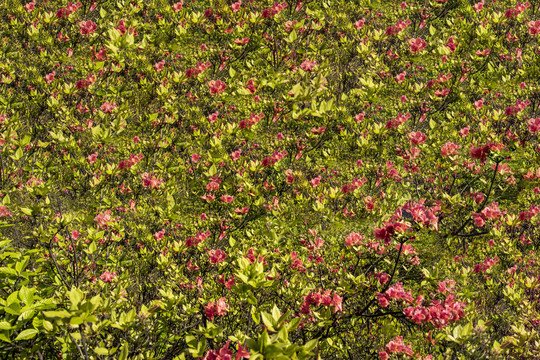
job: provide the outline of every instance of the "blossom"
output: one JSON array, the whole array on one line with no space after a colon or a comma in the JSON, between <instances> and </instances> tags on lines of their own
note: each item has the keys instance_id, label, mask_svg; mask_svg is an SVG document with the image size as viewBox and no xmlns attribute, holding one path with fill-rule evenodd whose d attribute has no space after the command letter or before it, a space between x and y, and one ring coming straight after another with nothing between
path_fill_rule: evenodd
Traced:
<instances>
[{"instance_id":1,"label":"blossom","mask_svg":"<svg viewBox=\"0 0 540 360\"><path fill-rule=\"evenodd\" d=\"M98 153L96 152L92 154L87 157L87 161L91 164L95 163L97 159Z\"/></svg>"},{"instance_id":2,"label":"blossom","mask_svg":"<svg viewBox=\"0 0 540 360\"><path fill-rule=\"evenodd\" d=\"M97 28L97 25L93 22L90 20L86 21L81 21L79 24L81 36L82 35L84 36L95 32Z\"/></svg>"},{"instance_id":3,"label":"blossom","mask_svg":"<svg viewBox=\"0 0 540 360\"><path fill-rule=\"evenodd\" d=\"M458 145L452 142L446 142L441 148L441 155L444 156L454 155L457 154L457 151L460 147L460 145Z\"/></svg>"},{"instance_id":4,"label":"blossom","mask_svg":"<svg viewBox=\"0 0 540 360\"><path fill-rule=\"evenodd\" d=\"M159 71L163 70L165 62L165 60L163 60L155 64L154 65L154 69L159 72Z\"/></svg>"},{"instance_id":5,"label":"blossom","mask_svg":"<svg viewBox=\"0 0 540 360\"><path fill-rule=\"evenodd\" d=\"M426 136L423 132L419 131L415 132L413 132L409 133L408 137L412 145L422 144L426 141L427 137Z\"/></svg>"},{"instance_id":6,"label":"blossom","mask_svg":"<svg viewBox=\"0 0 540 360\"><path fill-rule=\"evenodd\" d=\"M313 69L317 64L315 61L305 60L305 61L301 63L300 67L305 71L312 71Z\"/></svg>"},{"instance_id":7,"label":"blossom","mask_svg":"<svg viewBox=\"0 0 540 360\"><path fill-rule=\"evenodd\" d=\"M234 13L235 12L239 11L242 4L242 1L240 0L232 4L231 5L231 9Z\"/></svg>"},{"instance_id":8,"label":"blossom","mask_svg":"<svg viewBox=\"0 0 540 360\"><path fill-rule=\"evenodd\" d=\"M345 245L348 247L355 246L361 243L361 242L364 238L364 236L357 233L350 233L347 237L345 241Z\"/></svg>"},{"instance_id":9,"label":"blossom","mask_svg":"<svg viewBox=\"0 0 540 360\"><path fill-rule=\"evenodd\" d=\"M180 11L181 10L184 3L183 0L180 0L180 1L174 4L173 6L173 10L176 12Z\"/></svg>"},{"instance_id":10,"label":"blossom","mask_svg":"<svg viewBox=\"0 0 540 360\"><path fill-rule=\"evenodd\" d=\"M215 112L211 114L207 117L209 122L212 123L216 122L219 115L219 112L215 111L217 112Z\"/></svg>"},{"instance_id":11,"label":"blossom","mask_svg":"<svg viewBox=\"0 0 540 360\"><path fill-rule=\"evenodd\" d=\"M105 113L110 114L116 107L117 106L116 103L115 103L106 102L101 105L100 110Z\"/></svg>"},{"instance_id":12,"label":"blossom","mask_svg":"<svg viewBox=\"0 0 540 360\"><path fill-rule=\"evenodd\" d=\"M397 75L396 76L396 80L398 83L402 83L405 79L406 73L407 75L406 71L403 71L403 72Z\"/></svg>"},{"instance_id":13,"label":"blossom","mask_svg":"<svg viewBox=\"0 0 540 360\"><path fill-rule=\"evenodd\" d=\"M44 77L46 82L49 83L51 83L53 81L56 74L55 71L54 71L50 73Z\"/></svg>"},{"instance_id":14,"label":"blossom","mask_svg":"<svg viewBox=\"0 0 540 360\"><path fill-rule=\"evenodd\" d=\"M225 315L229 308L229 306L227 303L226 298L222 297L215 303L214 302L210 302L205 306L204 307L205 311L205 315L209 318L210 321L212 321L215 315L221 316Z\"/></svg>"},{"instance_id":15,"label":"blossom","mask_svg":"<svg viewBox=\"0 0 540 360\"><path fill-rule=\"evenodd\" d=\"M112 280L116 277L116 273L114 272L105 271L101 274L100 278L103 282L108 283L112 282Z\"/></svg>"},{"instance_id":16,"label":"blossom","mask_svg":"<svg viewBox=\"0 0 540 360\"><path fill-rule=\"evenodd\" d=\"M211 94L214 95L224 92L226 88L226 84L222 81L218 79L219 80L212 80L208 82L209 89Z\"/></svg>"},{"instance_id":17,"label":"blossom","mask_svg":"<svg viewBox=\"0 0 540 360\"><path fill-rule=\"evenodd\" d=\"M221 198L222 202L227 203L232 203L230 202L234 201L234 196L228 195L225 195L221 196Z\"/></svg>"},{"instance_id":18,"label":"blossom","mask_svg":"<svg viewBox=\"0 0 540 360\"><path fill-rule=\"evenodd\" d=\"M6 206L0 206L0 218L3 217L8 216L12 216L12 213L8 210L7 210Z\"/></svg>"},{"instance_id":19,"label":"blossom","mask_svg":"<svg viewBox=\"0 0 540 360\"><path fill-rule=\"evenodd\" d=\"M108 225L108 223L113 222L112 218L111 217L111 210L108 210L103 213L97 215L94 219L94 221L96 221L100 227L104 227Z\"/></svg>"},{"instance_id":20,"label":"blossom","mask_svg":"<svg viewBox=\"0 0 540 360\"><path fill-rule=\"evenodd\" d=\"M216 264L224 261L227 255L226 254L223 250L219 249L216 250L212 249L213 250L209 250L208 254L209 258L211 264Z\"/></svg>"},{"instance_id":21,"label":"blossom","mask_svg":"<svg viewBox=\"0 0 540 360\"><path fill-rule=\"evenodd\" d=\"M145 172L145 173L142 174L141 177L143 181L143 186L146 187L151 187L152 189L156 189L163 183L163 179L158 179Z\"/></svg>"},{"instance_id":22,"label":"blossom","mask_svg":"<svg viewBox=\"0 0 540 360\"><path fill-rule=\"evenodd\" d=\"M409 41L409 47L411 52L414 53L419 52L425 49L426 45L426 43L423 39L419 38L411 38Z\"/></svg>"},{"instance_id":23,"label":"blossom","mask_svg":"<svg viewBox=\"0 0 540 360\"><path fill-rule=\"evenodd\" d=\"M484 0L479 1L481 2L475 4L474 7L473 6L475 12L478 12L482 10L483 9L483 5L485 4Z\"/></svg>"},{"instance_id":24,"label":"blossom","mask_svg":"<svg viewBox=\"0 0 540 360\"><path fill-rule=\"evenodd\" d=\"M486 160L491 151L489 145L485 145L477 147L472 146L471 144L470 153L472 158L475 159L479 159L483 162Z\"/></svg>"},{"instance_id":25,"label":"blossom","mask_svg":"<svg viewBox=\"0 0 540 360\"><path fill-rule=\"evenodd\" d=\"M29 12L33 11L36 3L36 1L34 0L31 2L26 4L25 6L25 10L28 12Z\"/></svg>"},{"instance_id":26,"label":"blossom","mask_svg":"<svg viewBox=\"0 0 540 360\"><path fill-rule=\"evenodd\" d=\"M218 351L214 350L209 350L205 356L202 360L232 360L232 352L233 351L229 350L229 345L230 341L226 341L228 342ZM236 358L237 360L243 357L245 356L238 357L238 353Z\"/></svg>"},{"instance_id":27,"label":"blossom","mask_svg":"<svg viewBox=\"0 0 540 360\"><path fill-rule=\"evenodd\" d=\"M355 28L359 30L359 29L363 28L364 25L366 20L364 19L366 18L363 18L355 22L355 25L354 23Z\"/></svg>"},{"instance_id":28,"label":"blossom","mask_svg":"<svg viewBox=\"0 0 540 360\"><path fill-rule=\"evenodd\" d=\"M530 21L528 24L529 35L530 34L532 36L540 34L540 20L535 20L537 21Z\"/></svg>"},{"instance_id":29,"label":"blossom","mask_svg":"<svg viewBox=\"0 0 540 360\"><path fill-rule=\"evenodd\" d=\"M365 116L365 111L363 111L363 112L356 115L355 114L354 121L357 123L359 123L363 121Z\"/></svg>"},{"instance_id":30,"label":"blossom","mask_svg":"<svg viewBox=\"0 0 540 360\"><path fill-rule=\"evenodd\" d=\"M540 117L538 118L532 118L528 120L528 129L532 134L536 133L540 131Z\"/></svg>"}]
</instances>

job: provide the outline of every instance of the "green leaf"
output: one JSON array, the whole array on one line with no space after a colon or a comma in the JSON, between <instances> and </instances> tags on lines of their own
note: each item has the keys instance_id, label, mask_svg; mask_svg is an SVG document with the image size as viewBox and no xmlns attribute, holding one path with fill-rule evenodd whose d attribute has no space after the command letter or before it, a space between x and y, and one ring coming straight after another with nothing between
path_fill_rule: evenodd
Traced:
<instances>
[{"instance_id":1,"label":"green leaf","mask_svg":"<svg viewBox=\"0 0 540 360\"><path fill-rule=\"evenodd\" d=\"M10 323L6 321L0 321L0 330L10 330L12 328Z\"/></svg>"},{"instance_id":2,"label":"green leaf","mask_svg":"<svg viewBox=\"0 0 540 360\"><path fill-rule=\"evenodd\" d=\"M309 352L310 351L317 346L318 340L319 339L314 339L309 341L304 345L304 349Z\"/></svg>"},{"instance_id":3,"label":"green leaf","mask_svg":"<svg viewBox=\"0 0 540 360\"><path fill-rule=\"evenodd\" d=\"M44 329L50 332L52 332L54 329L54 327L52 323L46 320L43 320L43 325Z\"/></svg>"},{"instance_id":4,"label":"green leaf","mask_svg":"<svg viewBox=\"0 0 540 360\"><path fill-rule=\"evenodd\" d=\"M24 286L19 290L19 298L27 305L29 305L33 303L34 299L33 290L30 289Z\"/></svg>"},{"instance_id":5,"label":"green leaf","mask_svg":"<svg viewBox=\"0 0 540 360\"><path fill-rule=\"evenodd\" d=\"M263 322L268 329L270 331L275 332L275 327L274 329L275 323L271 315L265 312L261 312L261 317L263 321Z\"/></svg>"},{"instance_id":6,"label":"green leaf","mask_svg":"<svg viewBox=\"0 0 540 360\"><path fill-rule=\"evenodd\" d=\"M22 331L15 339L15 341L23 340L27 340L32 338L36 336L37 335L39 331L35 329L29 329Z\"/></svg>"},{"instance_id":7,"label":"green leaf","mask_svg":"<svg viewBox=\"0 0 540 360\"><path fill-rule=\"evenodd\" d=\"M16 152L14 156L12 158L17 161L21 159L23 155L23 151L22 148L19 147Z\"/></svg>"},{"instance_id":8,"label":"green leaf","mask_svg":"<svg viewBox=\"0 0 540 360\"><path fill-rule=\"evenodd\" d=\"M294 42L297 38L297 34L295 30L292 30L289 35L286 39L286 41L290 43Z\"/></svg>"},{"instance_id":9,"label":"green leaf","mask_svg":"<svg viewBox=\"0 0 540 360\"><path fill-rule=\"evenodd\" d=\"M80 290L76 288L72 288L69 294L70 299L72 306L72 308L77 309L78 309L79 305L82 300L84 296L84 295L81 290Z\"/></svg>"},{"instance_id":10,"label":"green leaf","mask_svg":"<svg viewBox=\"0 0 540 360\"><path fill-rule=\"evenodd\" d=\"M99 355L109 355L109 350L105 348L101 347L96 347L94 350L95 353Z\"/></svg>"},{"instance_id":11,"label":"green leaf","mask_svg":"<svg viewBox=\"0 0 540 360\"><path fill-rule=\"evenodd\" d=\"M120 355L118 359L119 360L127 360L129 351L128 350L128 343L126 342L124 342L122 346Z\"/></svg>"}]
</instances>

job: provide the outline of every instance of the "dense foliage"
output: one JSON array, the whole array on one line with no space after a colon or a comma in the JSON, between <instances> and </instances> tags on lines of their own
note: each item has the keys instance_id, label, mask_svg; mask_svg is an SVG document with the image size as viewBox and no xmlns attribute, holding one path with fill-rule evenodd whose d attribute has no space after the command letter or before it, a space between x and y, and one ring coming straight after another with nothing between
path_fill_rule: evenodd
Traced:
<instances>
[{"instance_id":1,"label":"dense foliage","mask_svg":"<svg viewBox=\"0 0 540 360\"><path fill-rule=\"evenodd\" d=\"M389 359L540 359L540 296L539 249L540 191L540 10L538 2L442 0L427 1L329 0L237 0L83 0L73 3L62 0L0 1L0 355L21 359Z\"/></svg>"}]
</instances>

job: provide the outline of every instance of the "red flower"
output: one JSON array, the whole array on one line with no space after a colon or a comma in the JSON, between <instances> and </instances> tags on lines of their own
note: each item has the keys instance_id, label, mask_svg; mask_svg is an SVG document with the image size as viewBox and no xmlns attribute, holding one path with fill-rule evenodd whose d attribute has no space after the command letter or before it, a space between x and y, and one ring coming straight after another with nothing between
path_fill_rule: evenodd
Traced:
<instances>
[{"instance_id":1,"label":"red flower","mask_svg":"<svg viewBox=\"0 0 540 360\"><path fill-rule=\"evenodd\" d=\"M423 132L419 131L415 132L413 132L409 133L408 137L412 145L422 144L426 141L427 137L426 136Z\"/></svg>"},{"instance_id":2,"label":"red flower","mask_svg":"<svg viewBox=\"0 0 540 360\"><path fill-rule=\"evenodd\" d=\"M54 70L53 72L48 74L48 75L45 76L45 80L47 83L51 83L53 81L56 74Z\"/></svg>"},{"instance_id":3,"label":"red flower","mask_svg":"<svg viewBox=\"0 0 540 360\"><path fill-rule=\"evenodd\" d=\"M537 21L532 21L528 23L528 26L529 34L532 36L540 34L540 20L535 20Z\"/></svg>"},{"instance_id":4,"label":"red flower","mask_svg":"<svg viewBox=\"0 0 540 360\"><path fill-rule=\"evenodd\" d=\"M423 39L419 38L411 38L409 41L410 51L413 53L419 52L425 49L426 45L426 43Z\"/></svg>"},{"instance_id":5,"label":"red flower","mask_svg":"<svg viewBox=\"0 0 540 360\"><path fill-rule=\"evenodd\" d=\"M487 157L491 151L490 147L487 145L482 146L478 147L477 148L471 145L470 151L472 159L480 159L483 163L487 158Z\"/></svg>"},{"instance_id":6,"label":"red flower","mask_svg":"<svg viewBox=\"0 0 540 360\"><path fill-rule=\"evenodd\" d=\"M234 13L235 12L239 11L242 4L242 1L240 0L236 2L231 5L231 9Z\"/></svg>"},{"instance_id":7,"label":"red flower","mask_svg":"<svg viewBox=\"0 0 540 360\"><path fill-rule=\"evenodd\" d=\"M226 84L220 80L212 80L208 82L209 89L211 94L214 95L224 92L226 88Z\"/></svg>"},{"instance_id":8,"label":"red flower","mask_svg":"<svg viewBox=\"0 0 540 360\"><path fill-rule=\"evenodd\" d=\"M183 0L182 0L178 2L173 5L173 9L176 13L177 12L181 10L184 3Z\"/></svg>"},{"instance_id":9,"label":"red flower","mask_svg":"<svg viewBox=\"0 0 540 360\"><path fill-rule=\"evenodd\" d=\"M97 25L93 22L90 20L88 21L81 21L79 24L81 36L82 35L84 36L95 32L97 28Z\"/></svg>"},{"instance_id":10,"label":"red flower","mask_svg":"<svg viewBox=\"0 0 540 360\"><path fill-rule=\"evenodd\" d=\"M104 282L108 283L112 282L112 280L116 277L116 273L112 272L112 273L108 271L104 271L100 277L100 279Z\"/></svg>"},{"instance_id":11,"label":"red flower","mask_svg":"<svg viewBox=\"0 0 540 360\"><path fill-rule=\"evenodd\" d=\"M102 104L100 108L102 112L109 114L116 108L116 105L117 104L113 103L106 102Z\"/></svg>"}]
</instances>

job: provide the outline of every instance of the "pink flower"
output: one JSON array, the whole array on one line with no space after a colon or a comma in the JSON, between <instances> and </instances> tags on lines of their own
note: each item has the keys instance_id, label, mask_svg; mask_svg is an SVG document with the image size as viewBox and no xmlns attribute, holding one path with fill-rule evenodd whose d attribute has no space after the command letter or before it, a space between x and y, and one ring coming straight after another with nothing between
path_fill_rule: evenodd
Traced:
<instances>
[{"instance_id":1,"label":"pink flower","mask_svg":"<svg viewBox=\"0 0 540 360\"><path fill-rule=\"evenodd\" d=\"M227 256L225 252L220 249L214 250L213 248L211 251L210 249L208 253L209 259L211 264L216 264L224 261L226 257Z\"/></svg>"},{"instance_id":2,"label":"pink flower","mask_svg":"<svg viewBox=\"0 0 540 360\"><path fill-rule=\"evenodd\" d=\"M461 137L465 137L469 134L470 126L469 124L467 127L463 128L459 131L459 133Z\"/></svg>"},{"instance_id":3,"label":"pink flower","mask_svg":"<svg viewBox=\"0 0 540 360\"><path fill-rule=\"evenodd\" d=\"M427 137L426 136L423 132L419 131L415 132L413 132L409 133L409 139L412 145L422 144L426 141Z\"/></svg>"},{"instance_id":4,"label":"pink flower","mask_svg":"<svg viewBox=\"0 0 540 360\"><path fill-rule=\"evenodd\" d=\"M177 12L181 10L184 3L183 0L182 0L178 2L173 5L173 9L176 13Z\"/></svg>"},{"instance_id":5,"label":"pink flower","mask_svg":"<svg viewBox=\"0 0 540 360\"><path fill-rule=\"evenodd\" d=\"M84 36L95 32L97 28L97 25L93 22L90 20L88 21L81 21L79 24L81 36L82 35Z\"/></svg>"},{"instance_id":6,"label":"pink flower","mask_svg":"<svg viewBox=\"0 0 540 360\"><path fill-rule=\"evenodd\" d=\"M104 227L108 225L108 223L113 222L112 218L111 217L111 210L108 210L103 213L97 215L94 219L94 221L96 221L100 227Z\"/></svg>"},{"instance_id":7,"label":"pink flower","mask_svg":"<svg viewBox=\"0 0 540 360\"><path fill-rule=\"evenodd\" d=\"M159 62L154 65L155 70L159 72L159 71L163 70L165 62L165 60L163 60Z\"/></svg>"},{"instance_id":8,"label":"pink flower","mask_svg":"<svg viewBox=\"0 0 540 360\"><path fill-rule=\"evenodd\" d=\"M166 229L163 229L158 232L157 231L154 235L154 238L158 241L162 240L164 238L165 230Z\"/></svg>"},{"instance_id":9,"label":"pink flower","mask_svg":"<svg viewBox=\"0 0 540 360\"><path fill-rule=\"evenodd\" d=\"M209 350L205 356L202 360L232 360L232 353L229 349L229 345L230 341L229 341L218 351L220 352L213 350ZM237 359L239 359L238 356L237 354Z\"/></svg>"},{"instance_id":10,"label":"pink flower","mask_svg":"<svg viewBox=\"0 0 540 360\"><path fill-rule=\"evenodd\" d=\"M34 10L34 5L35 7L36 1L34 0L31 2L26 4L25 6L25 10L28 12L30 12Z\"/></svg>"},{"instance_id":11,"label":"pink flower","mask_svg":"<svg viewBox=\"0 0 540 360\"><path fill-rule=\"evenodd\" d=\"M213 113L208 116L208 120L211 124L212 123L216 122L219 114L220 113L216 111L216 112Z\"/></svg>"},{"instance_id":12,"label":"pink flower","mask_svg":"<svg viewBox=\"0 0 540 360\"><path fill-rule=\"evenodd\" d=\"M485 222L482 214L474 213L472 213L472 216L476 226L481 227L483 227L485 224Z\"/></svg>"},{"instance_id":13,"label":"pink flower","mask_svg":"<svg viewBox=\"0 0 540 360\"><path fill-rule=\"evenodd\" d=\"M377 298L378 302L381 307L385 308L389 306L389 302L387 298L382 294L378 293L380 294L377 294Z\"/></svg>"},{"instance_id":14,"label":"pink flower","mask_svg":"<svg viewBox=\"0 0 540 360\"><path fill-rule=\"evenodd\" d=\"M482 10L483 9L483 5L485 4L484 0L479 1L481 2L475 4L474 7L473 6L475 12L478 12Z\"/></svg>"},{"instance_id":15,"label":"pink flower","mask_svg":"<svg viewBox=\"0 0 540 360\"><path fill-rule=\"evenodd\" d=\"M313 69L317 64L315 61L305 60L300 66L302 69L303 70L308 72L313 70Z\"/></svg>"},{"instance_id":16,"label":"pink flower","mask_svg":"<svg viewBox=\"0 0 540 360\"><path fill-rule=\"evenodd\" d=\"M211 94L214 95L224 92L226 88L226 84L220 80L219 79L217 80L212 80L208 82L209 89Z\"/></svg>"},{"instance_id":17,"label":"pink flower","mask_svg":"<svg viewBox=\"0 0 540 360\"><path fill-rule=\"evenodd\" d=\"M406 71L403 71L403 72L397 75L396 76L396 80L398 83L402 83L405 79L406 73L407 75Z\"/></svg>"},{"instance_id":18,"label":"pink flower","mask_svg":"<svg viewBox=\"0 0 540 360\"><path fill-rule=\"evenodd\" d=\"M529 35L530 34L532 36L540 34L540 20L535 20L537 21L530 21L528 24Z\"/></svg>"},{"instance_id":19,"label":"pink flower","mask_svg":"<svg viewBox=\"0 0 540 360\"><path fill-rule=\"evenodd\" d=\"M540 131L540 117L538 118L532 118L528 120L528 124L529 126L528 128L531 133L536 133Z\"/></svg>"},{"instance_id":20,"label":"pink flower","mask_svg":"<svg viewBox=\"0 0 540 360\"><path fill-rule=\"evenodd\" d=\"M238 341L238 345L237 356L236 354L235 360L239 360L243 358L249 359L250 357L250 352L248 347L246 345L245 349Z\"/></svg>"},{"instance_id":21,"label":"pink flower","mask_svg":"<svg viewBox=\"0 0 540 360\"><path fill-rule=\"evenodd\" d=\"M483 107L483 104L485 100L483 99L485 98L481 98L481 99L476 101L475 103L474 101L474 108L478 110L479 109Z\"/></svg>"},{"instance_id":22,"label":"pink flower","mask_svg":"<svg viewBox=\"0 0 540 360\"><path fill-rule=\"evenodd\" d=\"M452 142L446 142L441 148L441 155L444 156L454 155L457 154L457 151L460 147L460 145L458 145Z\"/></svg>"},{"instance_id":23,"label":"pink flower","mask_svg":"<svg viewBox=\"0 0 540 360\"><path fill-rule=\"evenodd\" d=\"M355 22L355 25L354 23L355 28L359 30L359 29L363 28L364 25L366 20L364 19L366 18L363 18Z\"/></svg>"},{"instance_id":24,"label":"pink flower","mask_svg":"<svg viewBox=\"0 0 540 360\"><path fill-rule=\"evenodd\" d=\"M490 204L490 205L483 209L481 213L485 219L496 219L501 216L502 216L502 212L500 210L498 206L498 202L494 202Z\"/></svg>"},{"instance_id":25,"label":"pink flower","mask_svg":"<svg viewBox=\"0 0 540 360\"><path fill-rule=\"evenodd\" d=\"M91 164L95 163L97 159L98 153L96 152L92 154L87 157L87 161Z\"/></svg>"},{"instance_id":26,"label":"pink flower","mask_svg":"<svg viewBox=\"0 0 540 360\"><path fill-rule=\"evenodd\" d=\"M220 316L221 316L225 315L229 308L229 305L228 305L225 297L222 297L217 301L216 306L216 314Z\"/></svg>"},{"instance_id":27,"label":"pink flower","mask_svg":"<svg viewBox=\"0 0 540 360\"><path fill-rule=\"evenodd\" d=\"M150 187L153 189L157 189L163 183L163 179L159 179L155 178L146 172L141 175L144 187Z\"/></svg>"},{"instance_id":28,"label":"pink flower","mask_svg":"<svg viewBox=\"0 0 540 360\"><path fill-rule=\"evenodd\" d=\"M112 280L116 277L116 273L114 272L105 271L101 274L100 278L103 282L108 283L112 282Z\"/></svg>"},{"instance_id":29,"label":"pink flower","mask_svg":"<svg viewBox=\"0 0 540 360\"><path fill-rule=\"evenodd\" d=\"M197 163L201 157L199 154L195 153L193 155L192 153L191 160L195 163Z\"/></svg>"},{"instance_id":30,"label":"pink flower","mask_svg":"<svg viewBox=\"0 0 540 360\"><path fill-rule=\"evenodd\" d=\"M363 121L365 116L365 111L363 111L363 112L356 115L354 119L356 123L359 123Z\"/></svg>"},{"instance_id":31,"label":"pink flower","mask_svg":"<svg viewBox=\"0 0 540 360\"><path fill-rule=\"evenodd\" d=\"M242 4L242 1L240 0L236 2L231 5L231 9L234 13L235 12L239 11Z\"/></svg>"},{"instance_id":32,"label":"pink flower","mask_svg":"<svg viewBox=\"0 0 540 360\"><path fill-rule=\"evenodd\" d=\"M102 104L100 108L102 112L109 114L116 108L116 104L114 103L112 103L106 102Z\"/></svg>"},{"instance_id":33,"label":"pink flower","mask_svg":"<svg viewBox=\"0 0 540 360\"><path fill-rule=\"evenodd\" d=\"M426 45L426 43L423 39L419 38L411 38L409 41L410 51L413 53L419 52L425 49Z\"/></svg>"},{"instance_id":34,"label":"pink flower","mask_svg":"<svg viewBox=\"0 0 540 360\"><path fill-rule=\"evenodd\" d=\"M0 218L3 217L8 216L12 216L12 213L8 210L7 210L6 206L0 206Z\"/></svg>"},{"instance_id":35,"label":"pink flower","mask_svg":"<svg viewBox=\"0 0 540 360\"><path fill-rule=\"evenodd\" d=\"M44 77L46 82L49 83L51 83L54 79L56 74L54 70L53 72L50 73Z\"/></svg>"},{"instance_id":36,"label":"pink flower","mask_svg":"<svg viewBox=\"0 0 540 360\"><path fill-rule=\"evenodd\" d=\"M341 297L336 293L334 293L334 297L332 299L331 305L335 307L334 309L334 313L336 313L338 311L343 312L342 305L342 297Z\"/></svg>"},{"instance_id":37,"label":"pink flower","mask_svg":"<svg viewBox=\"0 0 540 360\"><path fill-rule=\"evenodd\" d=\"M482 146L478 147L473 147L475 146L471 145L470 151L472 159L480 159L483 163L487 158L487 157L491 151L490 147L487 145Z\"/></svg>"},{"instance_id":38,"label":"pink flower","mask_svg":"<svg viewBox=\"0 0 540 360\"><path fill-rule=\"evenodd\" d=\"M242 149L239 149L231 153L231 159L236 161L237 160L240 158L242 151Z\"/></svg>"},{"instance_id":39,"label":"pink flower","mask_svg":"<svg viewBox=\"0 0 540 360\"><path fill-rule=\"evenodd\" d=\"M345 243L346 246L348 247L355 246L359 244L361 244L361 242L364 238L364 236L357 233L350 233L347 237Z\"/></svg>"},{"instance_id":40,"label":"pink flower","mask_svg":"<svg viewBox=\"0 0 540 360\"><path fill-rule=\"evenodd\" d=\"M225 195L221 196L221 198L222 202L227 203L232 203L230 202L234 201L234 196L228 195Z\"/></svg>"}]
</instances>

